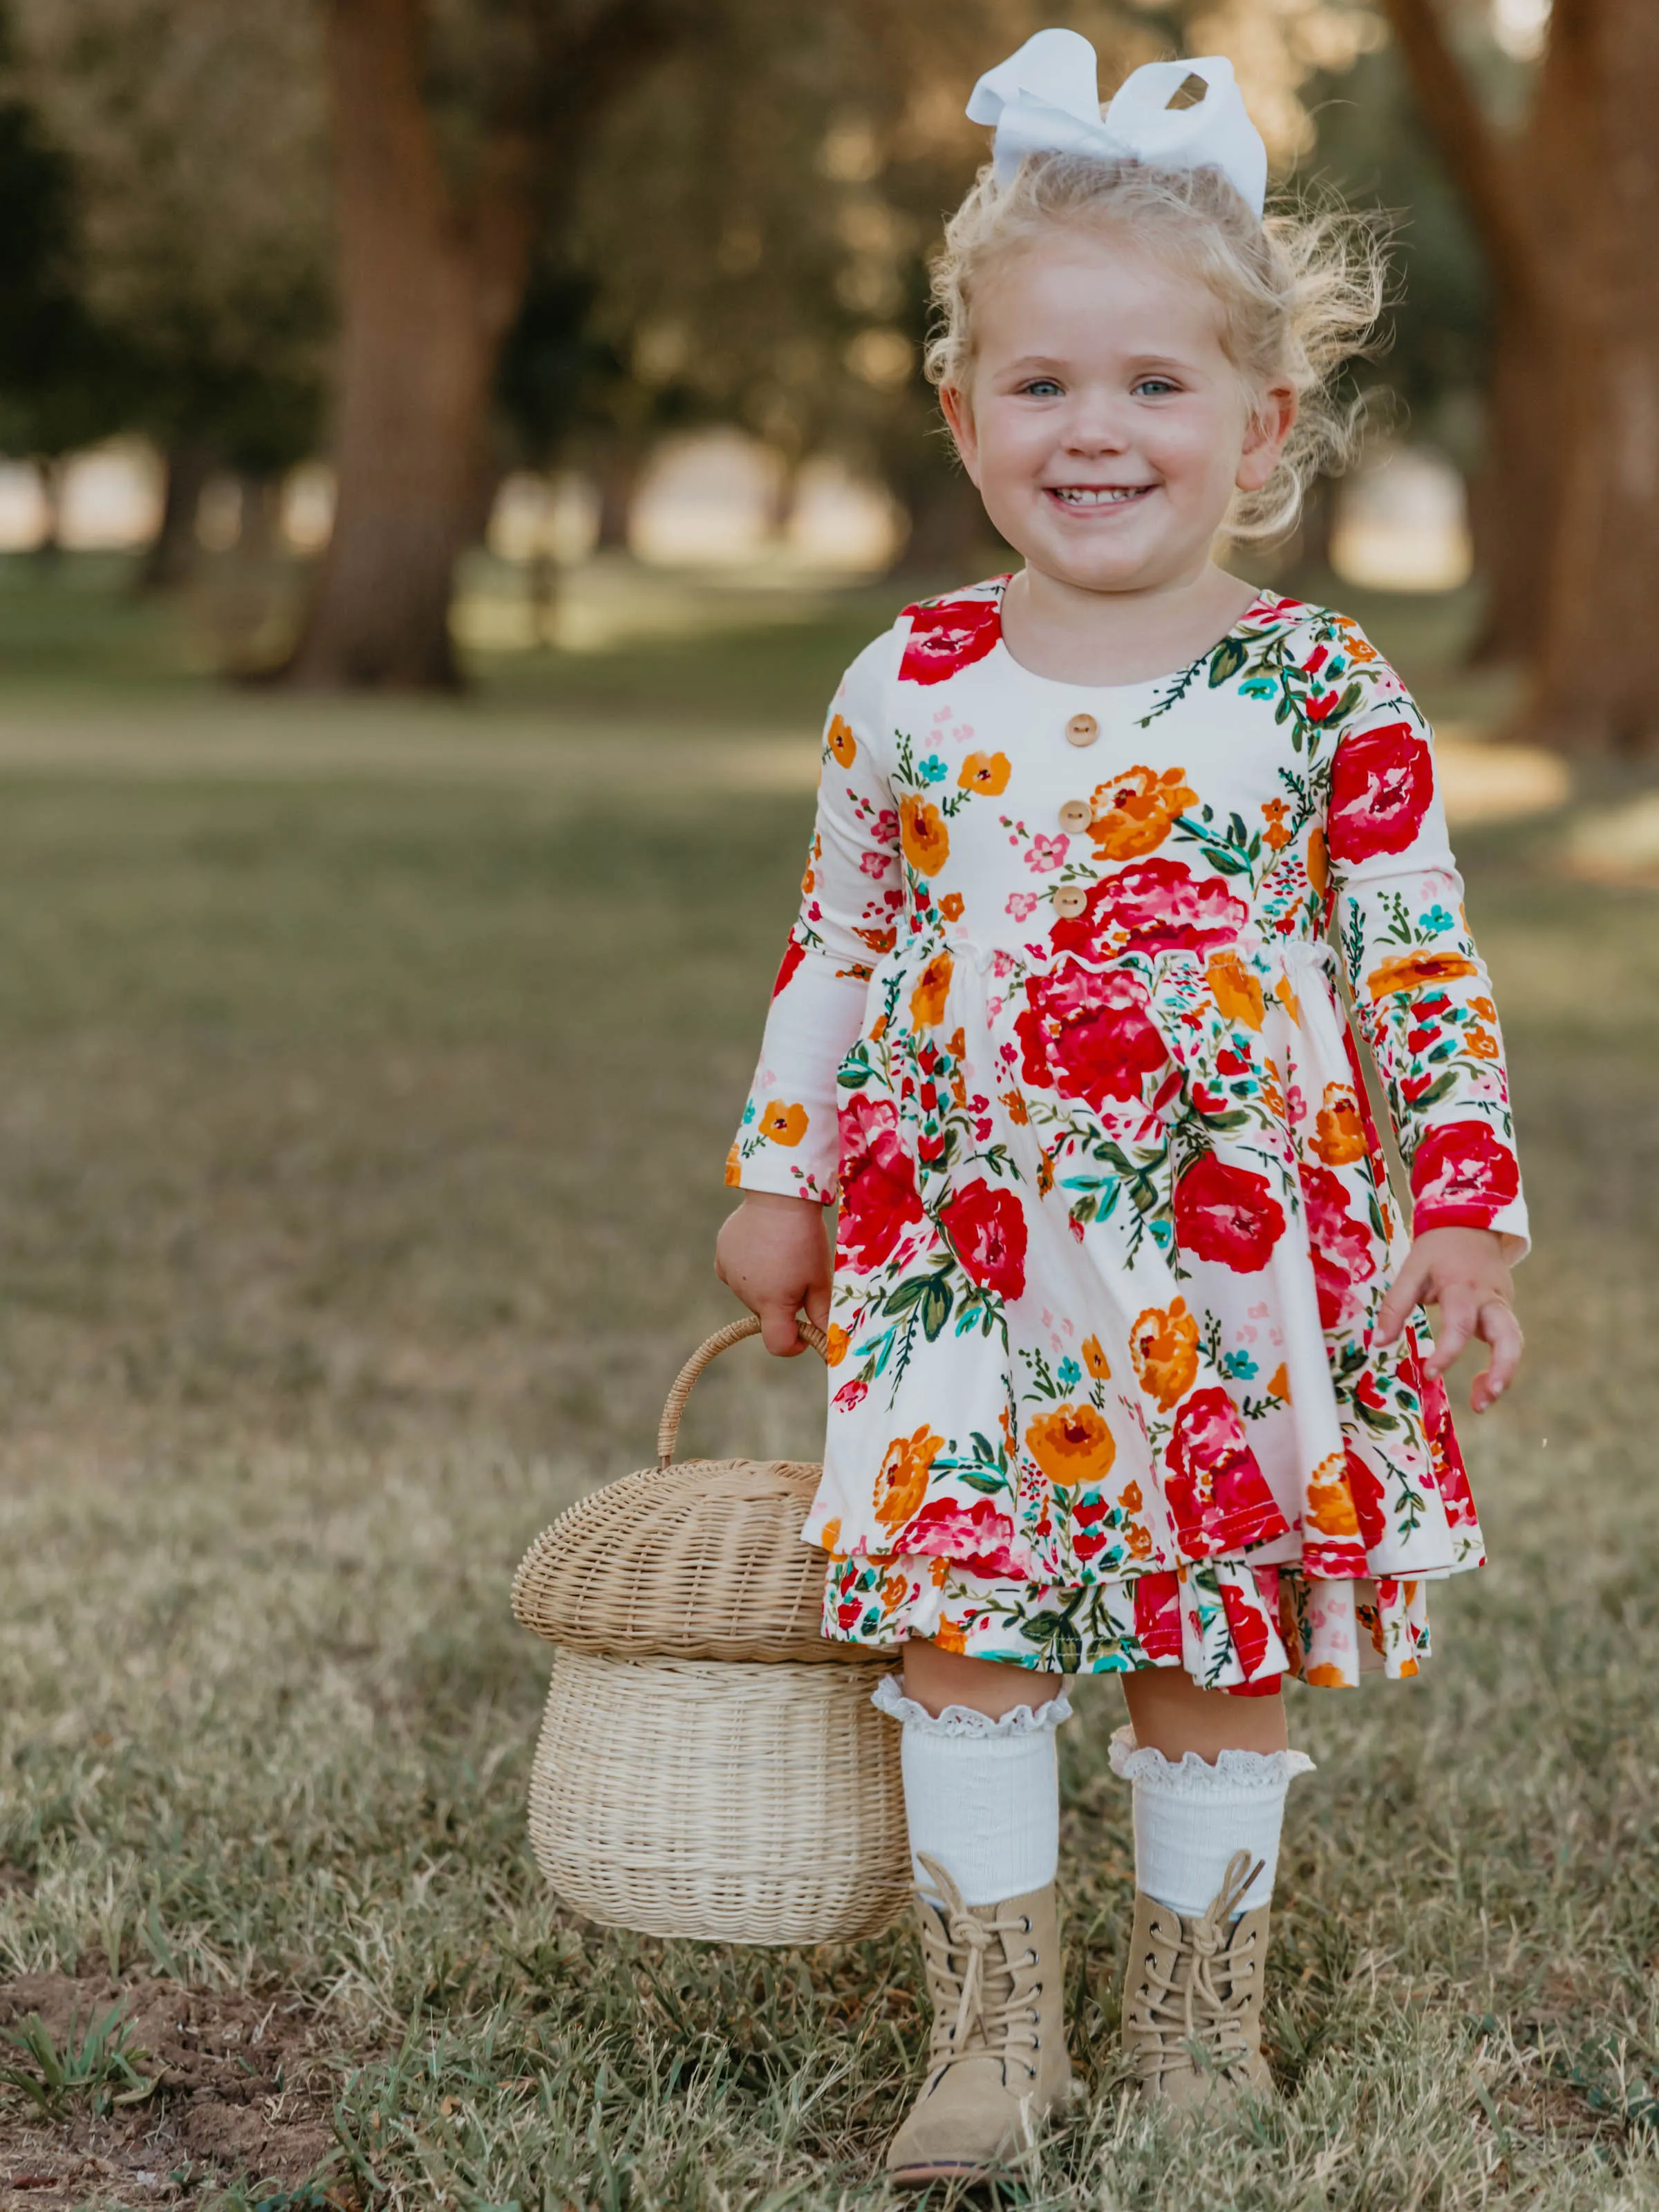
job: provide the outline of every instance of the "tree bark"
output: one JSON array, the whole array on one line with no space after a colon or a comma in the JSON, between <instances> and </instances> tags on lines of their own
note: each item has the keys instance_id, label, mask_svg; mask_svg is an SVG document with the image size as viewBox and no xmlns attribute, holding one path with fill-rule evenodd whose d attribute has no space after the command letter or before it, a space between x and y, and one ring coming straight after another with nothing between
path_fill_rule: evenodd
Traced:
<instances>
[{"instance_id":1,"label":"tree bark","mask_svg":"<svg viewBox=\"0 0 1659 2212\"><path fill-rule=\"evenodd\" d=\"M1649 750L1659 745L1659 628L1650 614L1659 592L1659 300L1645 273L1659 213L1659 15L1649 0L1556 0L1532 113L1518 143L1505 147L1487 125L1444 35L1436 0L1386 0L1419 102L1481 238L1495 288L1495 342L1486 459L1473 504L1477 552L1491 596L1481 657L1522 659L1534 679L1522 719L1525 734L1576 750Z\"/></svg>"},{"instance_id":2,"label":"tree bark","mask_svg":"<svg viewBox=\"0 0 1659 2212\"><path fill-rule=\"evenodd\" d=\"M169 444L164 456L165 475L162 511L157 532L143 557L133 586L139 595L176 589L188 581L194 568L198 548L196 525L201 497L217 460L212 445L200 439L181 438Z\"/></svg>"},{"instance_id":3,"label":"tree bark","mask_svg":"<svg viewBox=\"0 0 1659 2212\"><path fill-rule=\"evenodd\" d=\"M534 231L525 149L498 148L492 178L468 219L453 204L422 90L425 0L331 0L327 56L333 104L342 307L335 441L337 496L335 525L288 678L298 685L449 689L459 681L447 620L456 561L476 527L490 386L500 345L520 299Z\"/></svg>"}]
</instances>

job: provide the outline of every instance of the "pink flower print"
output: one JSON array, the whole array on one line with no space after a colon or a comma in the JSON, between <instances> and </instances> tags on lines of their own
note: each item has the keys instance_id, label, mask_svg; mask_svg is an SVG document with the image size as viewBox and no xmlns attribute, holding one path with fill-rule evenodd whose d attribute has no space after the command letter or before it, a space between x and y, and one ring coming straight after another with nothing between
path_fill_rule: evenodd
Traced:
<instances>
[{"instance_id":1,"label":"pink flower print","mask_svg":"<svg viewBox=\"0 0 1659 2212\"><path fill-rule=\"evenodd\" d=\"M887 870L889 856L881 851L866 850L860 856L860 864L861 871L872 878L880 878Z\"/></svg>"},{"instance_id":2,"label":"pink flower print","mask_svg":"<svg viewBox=\"0 0 1659 2212\"><path fill-rule=\"evenodd\" d=\"M1030 892L1016 892L1010 895L1006 903L1006 910L1011 918L1018 922L1024 922L1034 911L1038 902L1036 895Z\"/></svg>"},{"instance_id":3,"label":"pink flower print","mask_svg":"<svg viewBox=\"0 0 1659 2212\"><path fill-rule=\"evenodd\" d=\"M1012 956L1005 950L1000 949L994 953L992 963L993 972L1000 981L1012 972L1014 964ZM1016 895L1029 900L1035 905L1035 895L1030 894Z\"/></svg>"},{"instance_id":4,"label":"pink flower print","mask_svg":"<svg viewBox=\"0 0 1659 2212\"><path fill-rule=\"evenodd\" d=\"M867 1385L863 1380L854 1379L843 1385L835 1395L834 1404L839 1409L850 1410L857 1407L867 1394Z\"/></svg>"},{"instance_id":5,"label":"pink flower print","mask_svg":"<svg viewBox=\"0 0 1659 2212\"><path fill-rule=\"evenodd\" d=\"M1063 832L1053 836L1036 835L1026 854L1026 863L1034 872L1042 872L1057 868L1063 864L1069 844L1069 836Z\"/></svg>"}]
</instances>

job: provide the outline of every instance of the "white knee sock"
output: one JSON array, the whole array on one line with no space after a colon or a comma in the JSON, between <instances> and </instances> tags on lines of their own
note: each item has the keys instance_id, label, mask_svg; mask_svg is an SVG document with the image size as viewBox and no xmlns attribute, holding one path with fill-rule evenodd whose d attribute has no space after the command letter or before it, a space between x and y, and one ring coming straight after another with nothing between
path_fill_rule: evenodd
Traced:
<instances>
[{"instance_id":1,"label":"white knee sock","mask_svg":"<svg viewBox=\"0 0 1659 2212\"><path fill-rule=\"evenodd\" d=\"M995 1720L969 1708L950 1706L937 1718L903 1694L900 1675L884 1676L873 1696L877 1708L902 1723L901 1755L908 1825L915 1883L924 1894L943 1903L920 1861L924 1853L943 1865L969 1906L994 1904L1044 1887L1054 1879L1058 1850L1058 1792L1054 1729L1072 1711L1062 1693L1034 1710L1023 1705Z\"/></svg>"},{"instance_id":2,"label":"white knee sock","mask_svg":"<svg viewBox=\"0 0 1659 2212\"><path fill-rule=\"evenodd\" d=\"M1314 1767L1305 1754L1290 1750L1265 1754L1224 1749L1213 1766L1188 1752L1177 1765L1152 1747L1139 1747L1132 1729L1123 1728L1110 1741L1112 1771L1133 1784L1137 1888L1188 1918L1204 1913L1220 1891L1230 1860L1242 1850L1263 1868L1236 1908L1240 1913L1268 1903L1273 1890L1285 1796L1291 1778Z\"/></svg>"}]
</instances>

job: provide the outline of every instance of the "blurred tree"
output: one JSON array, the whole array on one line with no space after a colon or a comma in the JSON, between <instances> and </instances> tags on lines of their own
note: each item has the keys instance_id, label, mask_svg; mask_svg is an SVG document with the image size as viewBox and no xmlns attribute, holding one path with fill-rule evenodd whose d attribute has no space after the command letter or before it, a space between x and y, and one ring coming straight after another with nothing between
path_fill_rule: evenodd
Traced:
<instances>
[{"instance_id":1,"label":"blurred tree","mask_svg":"<svg viewBox=\"0 0 1659 2212\"><path fill-rule=\"evenodd\" d=\"M26 100L0 98L0 199L9 216L0 233L0 294L7 306L0 322L0 450L31 458L40 472L47 515L41 550L54 553L58 547L57 484L64 456L123 427L129 418L132 393L118 349L88 309L84 297L72 163L48 138L38 113Z\"/></svg>"},{"instance_id":2,"label":"blurred tree","mask_svg":"<svg viewBox=\"0 0 1659 2212\"><path fill-rule=\"evenodd\" d=\"M1659 289L1645 275L1659 222L1659 12L1650 0L1554 0L1530 109L1516 134L1496 125L1460 59L1443 0L1386 0L1421 109L1482 243L1492 288L1496 327L1486 479L1478 514L1493 599L1490 645L1528 661L1534 677L1524 726L1540 738L1577 750L1650 751L1659 745L1659 631L1651 612L1659 587Z\"/></svg>"},{"instance_id":3,"label":"blurred tree","mask_svg":"<svg viewBox=\"0 0 1659 2212\"><path fill-rule=\"evenodd\" d=\"M10 81L71 170L78 240L77 301L119 368L119 427L147 429L169 459L166 519L148 573L159 581L175 576L191 544L196 502L209 469L222 465L264 480L313 449L325 380L331 307L325 243L326 199L315 26L290 0L9 0Z\"/></svg>"}]
</instances>

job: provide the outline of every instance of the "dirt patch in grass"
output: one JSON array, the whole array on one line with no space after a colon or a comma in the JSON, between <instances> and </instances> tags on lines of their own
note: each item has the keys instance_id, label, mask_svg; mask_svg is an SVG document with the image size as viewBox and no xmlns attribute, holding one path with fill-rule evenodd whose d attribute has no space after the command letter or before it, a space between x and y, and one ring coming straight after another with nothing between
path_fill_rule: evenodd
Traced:
<instances>
[{"instance_id":1,"label":"dirt patch in grass","mask_svg":"<svg viewBox=\"0 0 1659 2212\"><path fill-rule=\"evenodd\" d=\"M333 2146L325 2070L317 2054L316 2025L290 1999L186 1987L161 1978L115 1979L42 1972L0 1983L0 2063L29 2072L33 2063L15 2032L36 2021L58 2053L70 2057L118 2005L123 2025L118 2047L141 2084L133 2103L115 2103L128 2079L58 2092L43 2111L20 2090L0 2093L0 2207L83 2207L144 2203L191 2204L236 2177L246 2176L281 2197L314 2174ZM317 2204L356 2202L318 2192Z\"/></svg>"}]
</instances>

